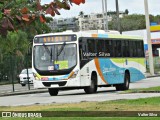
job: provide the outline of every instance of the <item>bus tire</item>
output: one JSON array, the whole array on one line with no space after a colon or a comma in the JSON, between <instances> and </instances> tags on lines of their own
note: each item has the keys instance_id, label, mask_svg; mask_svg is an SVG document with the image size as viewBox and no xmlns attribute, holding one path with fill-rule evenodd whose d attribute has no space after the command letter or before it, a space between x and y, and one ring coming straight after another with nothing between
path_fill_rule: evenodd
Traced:
<instances>
[{"instance_id":1,"label":"bus tire","mask_svg":"<svg viewBox=\"0 0 160 120\"><path fill-rule=\"evenodd\" d=\"M120 84L116 85L116 89L117 91L121 91L128 90L129 89L130 77L129 73L127 72L126 71L124 79L124 83L122 84Z\"/></svg>"},{"instance_id":2,"label":"bus tire","mask_svg":"<svg viewBox=\"0 0 160 120\"><path fill-rule=\"evenodd\" d=\"M58 89L54 88L48 88L48 93L49 91L50 96L57 96L59 91Z\"/></svg>"},{"instance_id":3,"label":"bus tire","mask_svg":"<svg viewBox=\"0 0 160 120\"><path fill-rule=\"evenodd\" d=\"M94 74L92 74L91 79L91 85L84 88L85 93L88 94L96 93L97 91L97 77L96 73Z\"/></svg>"}]
</instances>

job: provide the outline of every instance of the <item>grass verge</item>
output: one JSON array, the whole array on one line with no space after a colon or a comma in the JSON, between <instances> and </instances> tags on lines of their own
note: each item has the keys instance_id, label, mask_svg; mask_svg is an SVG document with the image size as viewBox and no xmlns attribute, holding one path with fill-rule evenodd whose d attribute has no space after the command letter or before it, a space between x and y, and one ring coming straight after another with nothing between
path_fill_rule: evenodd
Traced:
<instances>
[{"instance_id":1,"label":"grass verge","mask_svg":"<svg viewBox=\"0 0 160 120\"><path fill-rule=\"evenodd\" d=\"M94 117L49 117L51 118L47 117L45 118L23 118L26 120L137 120L137 117L98 117L92 118ZM138 117L138 120L159 120L159 118L157 117ZM22 120L22 118L3 118L3 120Z\"/></svg>"},{"instance_id":2,"label":"grass verge","mask_svg":"<svg viewBox=\"0 0 160 120\"><path fill-rule=\"evenodd\" d=\"M160 86L156 87L144 88L135 89L132 89L125 91L122 92L122 94L127 93L160 93Z\"/></svg>"},{"instance_id":3,"label":"grass verge","mask_svg":"<svg viewBox=\"0 0 160 120\"><path fill-rule=\"evenodd\" d=\"M67 104L52 104L38 105L24 106L20 106L12 107L14 106L9 107L3 106L0 107L0 111L21 111L25 112L29 111L38 112L45 111L43 112L58 111L62 111L62 112L64 115L63 111L72 111L76 112L77 111L84 112L95 111L95 113L102 111L111 111L116 112L120 111L120 114L123 110L126 115L127 110L128 111L160 111L160 101L159 103L160 97L153 97L151 98L145 98L130 100L117 100L101 102L86 102ZM135 117L93 117L79 117L81 114L76 117L53 117L35 118L3 118L3 120L23 120L21 119L34 120L57 120L116 120L137 120L137 118L140 120L146 120L150 119L159 120L159 118L157 117L138 117L138 115ZM124 114L120 115L123 116L123 115Z\"/></svg>"},{"instance_id":4,"label":"grass verge","mask_svg":"<svg viewBox=\"0 0 160 120\"><path fill-rule=\"evenodd\" d=\"M131 100L116 100L101 102L83 102L79 103L65 104L52 104L38 105L24 106L20 106L12 107L14 106L9 107L3 106L0 107L0 111L160 111L160 97L154 97L150 98L143 98Z\"/></svg>"}]
</instances>

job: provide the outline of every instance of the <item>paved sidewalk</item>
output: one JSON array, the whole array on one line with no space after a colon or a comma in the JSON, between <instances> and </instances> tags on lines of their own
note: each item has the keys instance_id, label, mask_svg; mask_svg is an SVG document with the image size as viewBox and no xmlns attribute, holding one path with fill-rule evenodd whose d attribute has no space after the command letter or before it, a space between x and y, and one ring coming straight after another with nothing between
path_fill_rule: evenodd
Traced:
<instances>
[{"instance_id":1,"label":"paved sidewalk","mask_svg":"<svg viewBox=\"0 0 160 120\"><path fill-rule=\"evenodd\" d=\"M160 75L160 73L155 73L155 75L151 75L150 73L146 73L146 78L157 77L159 77Z\"/></svg>"},{"instance_id":2,"label":"paved sidewalk","mask_svg":"<svg viewBox=\"0 0 160 120\"><path fill-rule=\"evenodd\" d=\"M32 94L41 93L48 92L48 89L35 89L32 87L29 91L28 88L20 90L15 90L15 92L9 91L10 92L6 91L0 92L0 97L5 96L17 95L28 94ZM160 75L160 74L150 75L152 74L147 73L146 76L147 74L147 78L155 77L159 77Z\"/></svg>"},{"instance_id":3,"label":"paved sidewalk","mask_svg":"<svg viewBox=\"0 0 160 120\"><path fill-rule=\"evenodd\" d=\"M48 92L48 89L30 89L32 90L22 91L8 92L4 93L6 92L0 93L0 97L5 96L17 95L30 94L43 93Z\"/></svg>"}]
</instances>

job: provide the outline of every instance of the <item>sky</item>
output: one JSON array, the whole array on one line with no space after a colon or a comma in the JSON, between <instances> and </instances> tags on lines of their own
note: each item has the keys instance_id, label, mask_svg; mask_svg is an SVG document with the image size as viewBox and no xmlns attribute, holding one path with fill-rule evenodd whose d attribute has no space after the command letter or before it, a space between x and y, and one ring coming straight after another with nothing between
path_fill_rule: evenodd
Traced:
<instances>
[{"instance_id":1,"label":"sky","mask_svg":"<svg viewBox=\"0 0 160 120\"><path fill-rule=\"evenodd\" d=\"M72 5L70 10L62 10L64 9L59 10L61 14L60 16L57 15L53 18L68 18L78 16L80 11L82 11L85 13L83 14L98 13L102 13L102 0L86 0L85 4L80 4L79 6L74 4ZM145 14L144 9L144 0L119 0L119 10L121 11L125 11L125 9L127 9L129 10L129 14ZM149 14L156 15L160 15L160 0L148 0ZM107 11L116 11L115 2L115 0L107 0ZM42 4L49 3L55 0L41 0L41 2Z\"/></svg>"}]
</instances>

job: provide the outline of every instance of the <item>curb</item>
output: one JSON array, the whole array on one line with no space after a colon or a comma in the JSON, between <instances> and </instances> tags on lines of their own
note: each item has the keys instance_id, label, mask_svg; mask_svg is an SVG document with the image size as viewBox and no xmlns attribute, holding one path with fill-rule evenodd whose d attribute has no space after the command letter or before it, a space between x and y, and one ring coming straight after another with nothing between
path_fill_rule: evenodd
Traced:
<instances>
[{"instance_id":1,"label":"curb","mask_svg":"<svg viewBox=\"0 0 160 120\"><path fill-rule=\"evenodd\" d=\"M132 94L137 93L160 93L160 91L152 91L148 90L150 91L138 90L140 91L136 90L138 91L125 92L127 93L123 92L119 94L131 94L134 93Z\"/></svg>"},{"instance_id":2,"label":"curb","mask_svg":"<svg viewBox=\"0 0 160 120\"><path fill-rule=\"evenodd\" d=\"M152 75L150 76L145 77L147 78L158 77L160 77L160 75Z\"/></svg>"},{"instance_id":3,"label":"curb","mask_svg":"<svg viewBox=\"0 0 160 120\"><path fill-rule=\"evenodd\" d=\"M31 91L23 92L18 92L6 93L0 94L0 97L6 96L10 96L19 95L30 94L43 93L48 92L48 90L39 90L35 91Z\"/></svg>"}]
</instances>

